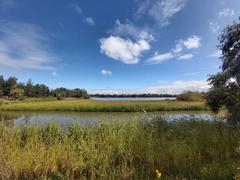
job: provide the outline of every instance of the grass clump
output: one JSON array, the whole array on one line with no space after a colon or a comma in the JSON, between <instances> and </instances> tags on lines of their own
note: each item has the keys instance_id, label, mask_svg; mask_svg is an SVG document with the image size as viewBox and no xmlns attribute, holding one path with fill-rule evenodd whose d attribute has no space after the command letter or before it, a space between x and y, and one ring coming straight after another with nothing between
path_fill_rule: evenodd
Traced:
<instances>
[{"instance_id":1,"label":"grass clump","mask_svg":"<svg viewBox=\"0 0 240 180\"><path fill-rule=\"evenodd\" d=\"M215 122L205 122L197 120L172 122L168 122L161 119L157 119L150 122L139 121L129 122L116 122L113 124L101 124L90 127L85 127L78 124L73 124L64 129L55 124L51 123L46 126L34 126L10 128L2 126L0 128L0 178L3 179L152 179L156 178L156 170L160 171L163 179L232 179L240 175L239 169L240 165L239 158L240 152L239 148L240 136L240 130L238 128Z\"/></svg>"}]
</instances>

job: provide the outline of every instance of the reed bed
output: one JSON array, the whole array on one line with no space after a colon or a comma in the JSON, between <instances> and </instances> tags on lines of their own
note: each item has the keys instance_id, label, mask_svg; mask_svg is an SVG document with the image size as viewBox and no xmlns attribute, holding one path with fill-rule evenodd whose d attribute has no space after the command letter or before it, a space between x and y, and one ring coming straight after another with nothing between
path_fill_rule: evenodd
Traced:
<instances>
[{"instance_id":1,"label":"reed bed","mask_svg":"<svg viewBox=\"0 0 240 180\"><path fill-rule=\"evenodd\" d=\"M157 175L161 175L161 179L236 179L240 177L240 131L239 127L229 126L225 124L217 122L205 122L198 119L189 121L184 120L176 122L168 122L158 118L150 122L142 121L131 121L100 124L90 127L85 127L78 124L73 124L68 127L63 128L53 123L44 126L36 125L11 128L0 125L0 179L109 179L156 179Z\"/></svg>"},{"instance_id":2,"label":"reed bed","mask_svg":"<svg viewBox=\"0 0 240 180\"><path fill-rule=\"evenodd\" d=\"M171 100L165 101L114 101L104 102L89 100L63 100L61 101L33 101L23 102L19 101L4 103L0 104L0 110L9 111L61 111L84 112L141 112L145 111L149 112L160 111L186 111L193 110L191 111L202 110L208 110L204 102L193 102L175 101Z\"/></svg>"}]
</instances>

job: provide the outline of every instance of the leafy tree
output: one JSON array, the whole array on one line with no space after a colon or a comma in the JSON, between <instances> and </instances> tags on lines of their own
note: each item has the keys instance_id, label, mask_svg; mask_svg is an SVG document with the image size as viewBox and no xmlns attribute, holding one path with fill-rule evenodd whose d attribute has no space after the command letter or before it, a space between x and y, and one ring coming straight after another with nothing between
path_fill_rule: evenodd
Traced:
<instances>
[{"instance_id":1,"label":"leafy tree","mask_svg":"<svg viewBox=\"0 0 240 180\"><path fill-rule=\"evenodd\" d=\"M1 98L4 94L5 82L3 76L0 76L0 96Z\"/></svg>"},{"instance_id":2,"label":"leafy tree","mask_svg":"<svg viewBox=\"0 0 240 180\"><path fill-rule=\"evenodd\" d=\"M20 100L24 98L24 90L19 88L15 88L11 90L9 96L12 98L16 99L20 99Z\"/></svg>"},{"instance_id":3,"label":"leafy tree","mask_svg":"<svg viewBox=\"0 0 240 180\"><path fill-rule=\"evenodd\" d=\"M30 78L26 84L25 89L26 96L30 97L34 97L34 87L33 83L31 79Z\"/></svg>"},{"instance_id":4,"label":"leafy tree","mask_svg":"<svg viewBox=\"0 0 240 180\"><path fill-rule=\"evenodd\" d=\"M240 123L240 23L233 22L233 24L228 26L219 37L219 43L218 47L222 53L221 59L222 61L222 71L217 73L216 75L212 75L209 79L210 83L212 87L207 95L207 103L214 112L218 112L221 107L225 107L229 111L229 116L228 121L232 123Z\"/></svg>"},{"instance_id":5,"label":"leafy tree","mask_svg":"<svg viewBox=\"0 0 240 180\"><path fill-rule=\"evenodd\" d=\"M9 96L12 89L15 89L17 86L17 78L13 77L9 77L5 82L4 93L5 96Z\"/></svg>"},{"instance_id":6,"label":"leafy tree","mask_svg":"<svg viewBox=\"0 0 240 180\"><path fill-rule=\"evenodd\" d=\"M33 88L33 92L32 96L35 97L45 97L49 96L50 91L48 87L46 85L42 84L36 84Z\"/></svg>"}]
</instances>

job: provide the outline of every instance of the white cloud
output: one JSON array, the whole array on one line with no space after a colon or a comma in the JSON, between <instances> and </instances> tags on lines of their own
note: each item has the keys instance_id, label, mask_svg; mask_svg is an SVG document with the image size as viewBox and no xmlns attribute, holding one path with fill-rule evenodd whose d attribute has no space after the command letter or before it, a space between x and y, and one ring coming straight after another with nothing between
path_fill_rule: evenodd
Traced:
<instances>
[{"instance_id":1,"label":"white cloud","mask_svg":"<svg viewBox=\"0 0 240 180\"><path fill-rule=\"evenodd\" d=\"M214 32L214 33L219 31L220 27L220 25L216 22L209 22L209 27L212 32Z\"/></svg>"},{"instance_id":2,"label":"white cloud","mask_svg":"<svg viewBox=\"0 0 240 180\"><path fill-rule=\"evenodd\" d=\"M176 81L170 84L164 84L159 86L153 87L149 87L144 89L144 92L147 93L157 93L166 94L164 93L171 94L177 94L181 93L185 91L195 91L206 92L210 87L210 86L207 81L203 81L193 80L191 81Z\"/></svg>"},{"instance_id":3,"label":"white cloud","mask_svg":"<svg viewBox=\"0 0 240 180\"><path fill-rule=\"evenodd\" d=\"M103 69L102 71L101 69L101 74L105 76L111 76L112 74L113 73L109 70L107 70Z\"/></svg>"},{"instance_id":4,"label":"white cloud","mask_svg":"<svg viewBox=\"0 0 240 180\"><path fill-rule=\"evenodd\" d=\"M175 49L171 50L175 53L180 53L183 49L183 41L181 40L177 42Z\"/></svg>"},{"instance_id":5,"label":"white cloud","mask_svg":"<svg viewBox=\"0 0 240 180\"><path fill-rule=\"evenodd\" d=\"M201 38L197 36L194 35L184 40L181 40L177 41L176 46L175 48L166 53L161 54L155 53L155 55L147 60L147 63L150 64L158 64L168 60L170 60L174 58L178 58L180 60L186 60L191 59L195 56L192 54L187 54L181 55L181 52L184 50L189 50L199 48L201 44Z\"/></svg>"},{"instance_id":6,"label":"white cloud","mask_svg":"<svg viewBox=\"0 0 240 180\"><path fill-rule=\"evenodd\" d=\"M103 53L112 58L116 60L118 60L126 64L135 64L139 62L141 54L145 51L150 49L151 47L149 43L146 40L142 39L139 40L135 42L129 39L124 39L118 36L109 36L108 38L104 38L100 39L100 45L101 53Z\"/></svg>"},{"instance_id":7,"label":"white cloud","mask_svg":"<svg viewBox=\"0 0 240 180\"><path fill-rule=\"evenodd\" d=\"M158 64L171 59L175 57L175 56L172 52L168 52L168 53L161 54L155 53L155 55L147 60L147 63L152 64Z\"/></svg>"},{"instance_id":8,"label":"white cloud","mask_svg":"<svg viewBox=\"0 0 240 180\"><path fill-rule=\"evenodd\" d=\"M227 8L223 9L223 10L219 12L219 17L231 17L235 15L235 11L232 9Z\"/></svg>"},{"instance_id":9,"label":"white cloud","mask_svg":"<svg viewBox=\"0 0 240 180\"><path fill-rule=\"evenodd\" d=\"M80 14L84 13L83 12L79 5L75 3L71 3L69 4L70 6L76 13Z\"/></svg>"},{"instance_id":10,"label":"white cloud","mask_svg":"<svg viewBox=\"0 0 240 180\"><path fill-rule=\"evenodd\" d=\"M184 40L181 40L177 41L175 49L171 50L175 53L179 53L183 51L184 49L188 49L188 50L192 49L196 49L200 47L201 45L201 38L195 35L192 36Z\"/></svg>"},{"instance_id":11,"label":"white cloud","mask_svg":"<svg viewBox=\"0 0 240 180\"><path fill-rule=\"evenodd\" d=\"M192 54L186 54L184 55L183 55L179 57L178 56L178 60L188 60L193 58L195 56Z\"/></svg>"},{"instance_id":12,"label":"white cloud","mask_svg":"<svg viewBox=\"0 0 240 180\"><path fill-rule=\"evenodd\" d=\"M110 32L113 33L115 35L125 36L129 36L135 39L144 39L150 42L150 41L154 40L154 39L153 35L146 30L135 26L134 24L127 20L127 22L125 23L121 23L120 20L116 20L115 25L112 31Z\"/></svg>"},{"instance_id":13,"label":"white cloud","mask_svg":"<svg viewBox=\"0 0 240 180\"><path fill-rule=\"evenodd\" d=\"M86 16L85 21L89 26L95 26L95 22L92 17L87 17Z\"/></svg>"},{"instance_id":14,"label":"white cloud","mask_svg":"<svg viewBox=\"0 0 240 180\"><path fill-rule=\"evenodd\" d=\"M190 37L184 41L183 40L183 45L188 49L196 49L200 47L201 45L201 41L200 43L201 39L201 38L197 36L193 35L195 36Z\"/></svg>"},{"instance_id":15,"label":"white cloud","mask_svg":"<svg viewBox=\"0 0 240 180\"><path fill-rule=\"evenodd\" d=\"M42 29L38 27L31 24L25 23L1 23L0 26L0 64L6 67L22 69L25 68L29 69L46 70L54 70L57 68L51 64L57 61L57 57L49 51L47 44L49 40L47 36Z\"/></svg>"},{"instance_id":16,"label":"white cloud","mask_svg":"<svg viewBox=\"0 0 240 180\"><path fill-rule=\"evenodd\" d=\"M142 1L137 1L139 5L136 15L138 18L144 16L144 15L148 15L158 22L158 23L160 26L164 26L170 24L170 20L175 14L179 12L184 8L186 4L186 0L154 0L152 1L146 0Z\"/></svg>"}]
</instances>

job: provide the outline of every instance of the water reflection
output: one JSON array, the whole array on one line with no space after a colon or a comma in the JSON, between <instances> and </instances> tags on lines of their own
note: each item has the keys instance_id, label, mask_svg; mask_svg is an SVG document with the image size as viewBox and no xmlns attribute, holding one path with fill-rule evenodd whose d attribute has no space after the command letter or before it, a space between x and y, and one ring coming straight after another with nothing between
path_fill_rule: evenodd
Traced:
<instances>
[{"instance_id":1,"label":"water reflection","mask_svg":"<svg viewBox=\"0 0 240 180\"><path fill-rule=\"evenodd\" d=\"M218 119L214 115L209 112L203 111L205 112L198 112L200 111L195 112L191 111L192 112L184 112L165 112L143 113L104 113L92 113L83 112L79 113L73 112L0 112L0 118L4 125L9 126L25 125L32 124L45 124L54 121L62 125L67 125L74 122L77 122L87 126L90 126L100 122L130 121L131 119L132 121L139 120L144 120L149 121L155 118L160 116L169 121L185 119L185 120L196 119L210 121Z\"/></svg>"}]
</instances>

